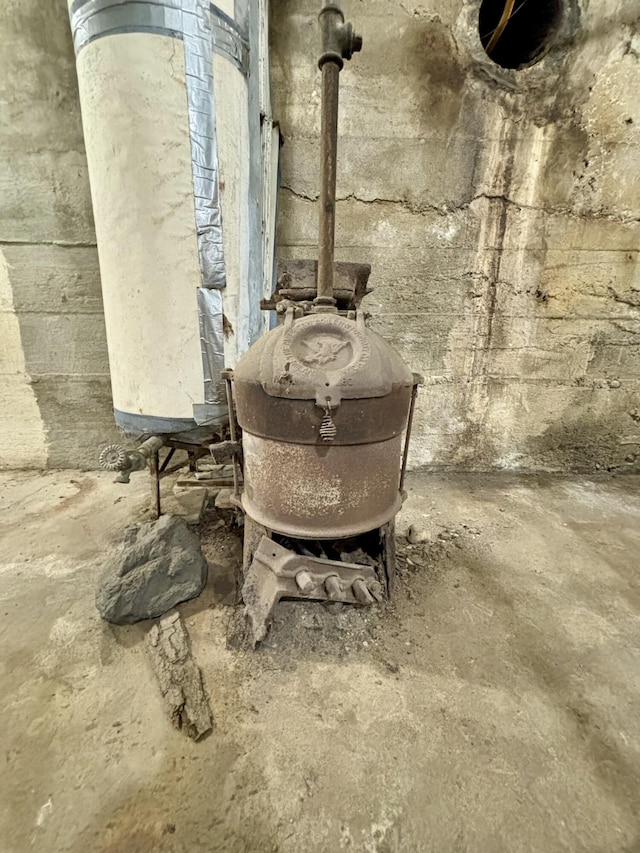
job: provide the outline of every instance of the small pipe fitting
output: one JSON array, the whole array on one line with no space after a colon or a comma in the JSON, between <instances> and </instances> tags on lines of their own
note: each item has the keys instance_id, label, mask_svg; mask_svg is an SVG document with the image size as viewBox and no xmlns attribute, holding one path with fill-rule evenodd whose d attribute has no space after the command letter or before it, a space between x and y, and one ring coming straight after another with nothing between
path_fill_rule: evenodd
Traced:
<instances>
[{"instance_id":1,"label":"small pipe fitting","mask_svg":"<svg viewBox=\"0 0 640 853\"><path fill-rule=\"evenodd\" d=\"M322 52L318 62L319 69L327 62L334 62L341 70L344 59L349 60L354 53L362 49L362 37L356 34L351 23L345 23L342 10L336 3L326 2L318 15L321 29L322 44L321 48Z\"/></svg>"}]
</instances>

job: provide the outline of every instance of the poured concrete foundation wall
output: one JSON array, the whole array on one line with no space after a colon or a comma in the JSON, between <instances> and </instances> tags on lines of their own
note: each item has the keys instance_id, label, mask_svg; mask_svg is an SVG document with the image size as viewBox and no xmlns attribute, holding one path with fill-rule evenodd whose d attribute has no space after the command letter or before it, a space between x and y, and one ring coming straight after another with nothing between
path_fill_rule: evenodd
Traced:
<instances>
[{"instance_id":1,"label":"poured concrete foundation wall","mask_svg":"<svg viewBox=\"0 0 640 853\"><path fill-rule=\"evenodd\" d=\"M98 266L76 82L75 64L65 0L23 0L0 4L0 115L0 387L0 467L95 467L98 447L115 438Z\"/></svg>"},{"instance_id":2,"label":"poured concrete foundation wall","mask_svg":"<svg viewBox=\"0 0 640 853\"><path fill-rule=\"evenodd\" d=\"M338 260L371 261L373 294L365 300L375 328L396 344L413 369L425 375L414 433L412 465L490 469L637 469L640 450L640 268L640 43L637 0L565 1L564 22L544 59L526 70L508 71L489 61L479 41L477 0L343 0L344 13L364 35L364 48L342 71L337 218ZM316 256L320 76L314 64L318 54L317 0L284 0L273 6L271 32L274 114L280 119L284 138L279 238L281 257Z\"/></svg>"},{"instance_id":3,"label":"poured concrete foundation wall","mask_svg":"<svg viewBox=\"0 0 640 853\"><path fill-rule=\"evenodd\" d=\"M478 0L344 0L345 13L364 34L364 48L342 73L338 195L338 258L372 263L374 294L366 299L373 323L427 379L419 404L411 464L476 469L517 467L548 470L637 469L640 449L640 101L640 28L636 0L607 0L570 6L560 41L539 64L519 72L500 70L483 53L477 31ZM95 448L115 438L98 269L72 47L65 0L2 3L0 10L0 253L0 467L95 465ZM316 257L319 108L317 0L280 0L272 4L271 58L274 113L284 132L279 238L282 257Z\"/></svg>"}]
</instances>

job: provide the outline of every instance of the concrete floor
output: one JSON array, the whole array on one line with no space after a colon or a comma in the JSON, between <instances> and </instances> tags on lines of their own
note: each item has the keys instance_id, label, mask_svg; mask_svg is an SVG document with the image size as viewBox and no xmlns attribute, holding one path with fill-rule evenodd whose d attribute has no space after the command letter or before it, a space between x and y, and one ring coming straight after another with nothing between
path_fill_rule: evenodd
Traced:
<instances>
[{"instance_id":1,"label":"concrete floor","mask_svg":"<svg viewBox=\"0 0 640 853\"><path fill-rule=\"evenodd\" d=\"M384 853L640 851L640 478L573 479L413 475L398 529L413 521L429 530L430 542L412 548L400 542L402 572L394 605L375 610L332 613L320 605L283 604L267 646L255 654L228 650L225 638L232 608L223 605L224 578L238 556L237 542L227 531L207 538L212 580L200 599L181 608L211 696L217 729L196 745L168 724L142 642L150 623L117 629L100 622L92 598L103 560L129 521L142 517L147 497L147 479L136 476L126 488L97 473L4 474L0 478L0 582L2 663L0 685L4 771L0 777L0 848L3 852L190 853L331 853L342 850Z\"/></svg>"}]
</instances>

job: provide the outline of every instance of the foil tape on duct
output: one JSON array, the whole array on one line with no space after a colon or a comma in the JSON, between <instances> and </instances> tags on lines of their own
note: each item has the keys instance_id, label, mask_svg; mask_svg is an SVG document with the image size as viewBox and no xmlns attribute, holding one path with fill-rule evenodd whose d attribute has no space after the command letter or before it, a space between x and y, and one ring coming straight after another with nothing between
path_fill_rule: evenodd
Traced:
<instances>
[{"instance_id":1,"label":"foil tape on duct","mask_svg":"<svg viewBox=\"0 0 640 853\"><path fill-rule=\"evenodd\" d=\"M213 52L215 43L216 49L246 70L248 46L231 20L201 0L95 0L75 0L69 11L76 56L86 45L99 38L123 33L146 32L182 39L184 47L189 128L191 145L196 227L202 288L223 289L226 285L216 141L213 77ZM200 291L198 297L201 336L206 333L213 336L203 349L203 370L205 378L205 403L194 416L199 424L215 418L218 405L225 403L225 388L219 377L224 365L221 298L219 312L202 312Z\"/></svg>"},{"instance_id":2,"label":"foil tape on duct","mask_svg":"<svg viewBox=\"0 0 640 853\"><path fill-rule=\"evenodd\" d=\"M220 373L224 365L224 344L222 295L219 289L198 288L198 312L205 391L205 405L194 404L194 416L197 423L202 424L215 419L226 412L226 400L220 400Z\"/></svg>"},{"instance_id":3,"label":"foil tape on duct","mask_svg":"<svg viewBox=\"0 0 640 853\"><path fill-rule=\"evenodd\" d=\"M213 47L214 51L228 60L247 77L249 68L249 45L245 34L234 20L229 17L215 5L211 4Z\"/></svg>"},{"instance_id":4,"label":"foil tape on duct","mask_svg":"<svg viewBox=\"0 0 640 853\"><path fill-rule=\"evenodd\" d=\"M81 49L95 40L109 35L132 32L149 32L182 39L182 10L180 0L161 2L150 0L146 2L123 2L116 0L75 0L70 7L69 12L75 52L77 56Z\"/></svg>"},{"instance_id":5,"label":"foil tape on duct","mask_svg":"<svg viewBox=\"0 0 640 853\"><path fill-rule=\"evenodd\" d=\"M184 41L187 90L196 222L203 287L212 288L226 288L226 278L223 247L221 207L219 193L219 174L216 143L215 112L213 78L213 51L211 23L209 7L198 0L183 0L183 7L191 6L194 13L184 13Z\"/></svg>"}]
</instances>

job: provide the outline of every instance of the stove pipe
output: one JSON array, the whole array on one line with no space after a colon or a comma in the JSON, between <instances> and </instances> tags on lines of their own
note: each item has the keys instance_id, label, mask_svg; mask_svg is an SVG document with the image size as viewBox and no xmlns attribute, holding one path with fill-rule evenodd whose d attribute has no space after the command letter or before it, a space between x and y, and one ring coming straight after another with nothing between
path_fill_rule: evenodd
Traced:
<instances>
[{"instance_id":1,"label":"stove pipe","mask_svg":"<svg viewBox=\"0 0 640 853\"><path fill-rule=\"evenodd\" d=\"M344 22L344 16L339 6L331 2L325 2L319 16L322 38L322 51L318 64L322 72L321 141L319 235L317 293L315 300L316 312L336 312L336 301L333 294L335 228L335 209L339 84L339 75L344 59L350 59L353 53L362 50L362 38L354 33L352 25Z\"/></svg>"}]
</instances>

